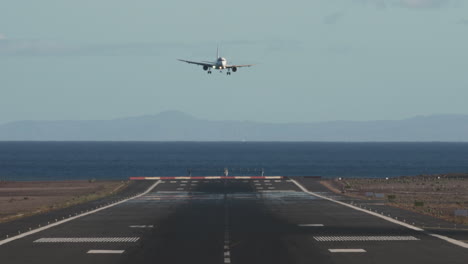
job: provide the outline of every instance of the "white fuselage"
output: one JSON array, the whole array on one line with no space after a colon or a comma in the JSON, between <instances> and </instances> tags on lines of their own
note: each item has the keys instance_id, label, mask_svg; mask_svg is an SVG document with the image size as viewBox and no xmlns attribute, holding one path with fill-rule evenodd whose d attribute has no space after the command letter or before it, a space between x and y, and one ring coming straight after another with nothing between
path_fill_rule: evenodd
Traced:
<instances>
[{"instance_id":1,"label":"white fuselage","mask_svg":"<svg viewBox=\"0 0 468 264\"><path fill-rule=\"evenodd\" d=\"M225 58L219 57L216 62L215 64L215 68L218 69L225 69L227 65L227 60Z\"/></svg>"}]
</instances>

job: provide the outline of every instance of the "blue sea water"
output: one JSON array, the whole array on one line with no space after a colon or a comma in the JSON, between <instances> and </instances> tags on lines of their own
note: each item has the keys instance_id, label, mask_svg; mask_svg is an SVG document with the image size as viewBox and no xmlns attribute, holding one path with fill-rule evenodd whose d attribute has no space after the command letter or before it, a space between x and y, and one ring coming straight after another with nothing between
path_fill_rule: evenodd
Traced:
<instances>
[{"instance_id":1,"label":"blue sea water","mask_svg":"<svg viewBox=\"0 0 468 264\"><path fill-rule=\"evenodd\" d=\"M230 175L258 175L261 167L265 170L265 175L337 177L388 177L408 175L433 174L457 172L468 172L468 143L333 143L301 142L295 143L275 142L100 142L0 142L0 180L58 180L81 179L125 179L131 176L186 176L188 169L192 168L192 175L222 175L222 168L230 168Z\"/></svg>"}]
</instances>

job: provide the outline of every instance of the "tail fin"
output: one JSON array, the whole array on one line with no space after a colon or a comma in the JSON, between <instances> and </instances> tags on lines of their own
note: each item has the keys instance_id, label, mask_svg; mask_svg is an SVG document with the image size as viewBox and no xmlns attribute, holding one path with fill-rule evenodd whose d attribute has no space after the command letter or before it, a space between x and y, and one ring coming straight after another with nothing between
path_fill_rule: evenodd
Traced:
<instances>
[{"instance_id":1,"label":"tail fin","mask_svg":"<svg viewBox=\"0 0 468 264\"><path fill-rule=\"evenodd\" d=\"M216 59L220 58L219 57L219 43L217 46L217 52Z\"/></svg>"}]
</instances>

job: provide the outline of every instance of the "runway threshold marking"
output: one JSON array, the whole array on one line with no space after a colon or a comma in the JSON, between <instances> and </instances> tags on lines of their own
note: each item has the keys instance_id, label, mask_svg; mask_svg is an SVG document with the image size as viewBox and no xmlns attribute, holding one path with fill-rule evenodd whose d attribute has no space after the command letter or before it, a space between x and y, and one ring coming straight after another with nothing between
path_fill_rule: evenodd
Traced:
<instances>
[{"instance_id":1,"label":"runway threshold marking","mask_svg":"<svg viewBox=\"0 0 468 264\"><path fill-rule=\"evenodd\" d=\"M363 249L330 249L328 250L332 253L364 253L367 251Z\"/></svg>"},{"instance_id":2,"label":"runway threshold marking","mask_svg":"<svg viewBox=\"0 0 468 264\"><path fill-rule=\"evenodd\" d=\"M101 207L97 209L93 210L62 220L27 232L2 240L0 240L0 245L3 245L13 241L48 229L62 224L79 218L85 216L90 215L95 213L112 207L126 202L140 197L145 195L155 188L160 182L161 181L158 181L152 185L144 192L135 196L126 199Z\"/></svg>"},{"instance_id":3,"label":"runway threshold marking","mask_svg":"<svg viewBox=\"0 0 468 264\"><path fill-rule=\"evenodd\" d=\"M139 237L57 237L55 238L41 238L34 241L34 243L112 243L133 242L137 242L139 239Z\"/></svg>"},{"instance_id":4,"label":"runway threshold marking","mask_svg":"<svg viewBox=\"0 0 468 264\"><path fill-rule=\"evenodd\" d=\"M335 242L362 241L417 241L421 240L417 238L412 236L314 236L314 240L321 242Z\"/></svg>"},{"instance_id":5,"label":"runway threshold marking","mask_svg":"<svg viewBox=\"0 0 468 264\"><path fill-rule=\"evenodd\" d=\"M86 253L91 254L120 254L124 253L124 250L90 250Z\"/></svg>"},{"instance_id":6,"label":"runway threshold marking","mask_svg":"<svg viewBox=\"0 0 468 264\"><path fill-rule=\"evenodd\" d=\"M311 195L317 197L351 208L355 210L363 212L380 218L393 223L403 226L416 231L424 232L425 230L409 224L405 223L383 215L361 208L331 198L309 191L303 186L295 180L291 179L290 181L300 188L302 191ZM457 240L444 236L436 234L429 233L428 235L441 239L450 243L464 248L468 248L468 244L461 241Z\"/></svg>"}]
</instances>

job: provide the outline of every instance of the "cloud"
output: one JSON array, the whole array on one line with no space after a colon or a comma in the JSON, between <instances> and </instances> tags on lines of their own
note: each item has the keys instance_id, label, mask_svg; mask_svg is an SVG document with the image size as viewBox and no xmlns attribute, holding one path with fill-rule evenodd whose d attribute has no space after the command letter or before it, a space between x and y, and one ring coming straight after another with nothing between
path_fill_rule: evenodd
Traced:
<instances>
[{"instance_id":1,"label":"cloud","mask_svg":"<svg viewBox=\"0 0 468 264\"><path fill-rule=\"evenodd\" d=\"M24 40L10 39L4 38L0 43L0 55L41 55L62 54L66 52L66 48L59 44L54 42L37 40Z\"/></svg>"},{"instance_id":2,"label":"cloud","mask_svg":"<svg viewBox=\"0 0 468 264\"><path fill-rule=\"evenodd\" d=\"M397 7L401 8L416 9L428 9L441 8L453 5L456 5L460 3L460 0L354 0L354 2L361 4L368 5L372 5L378 8Z\"/></svg>"},{"instance_id":3,"label":"cloud","mask_svg":"<svg viewBox=\"0 0 468 264\"><path fill-rule=\"evenodd\" d=\"M7 38L5 35L0 33L0 40L6 40Z\"/></svg>"},{"instance_id":4,"label":"cloud","mask_svg":"<svg viewBox=\"0 0 468 264\"><path fill-rule=\"evenodd\" d=\"M0 39L0 56L83 56L149 56L161 54L162 50L166 50L167 48L177 46L177 43L149 43L141 42L119 43L93 44L71 44L45 40L23 39L5 39Z\"/></svg>"},{"instance_id":5,"label":"cloud","mask_svg":"<svg viewBox=\"0 0 468 264\"><path fill-rule=\"evenodd\" d=\"M336 12L331 14L330 14L324 17L323 19L323 23L326 24L331 25L335 24L344 17L344 13L342 12Z\"/></svg>"},{"instance_id":6,"label":"cloud","mask_svg":"<svg viewBox=\"0 0 468 264\"><path fill-rule=\"evenodd\" d=\"M400 0L400 5L407 8L414 8L418 9L425 8L439 8L447 5L450 4L451 0Z\"/></svg>"}]
</instances>

